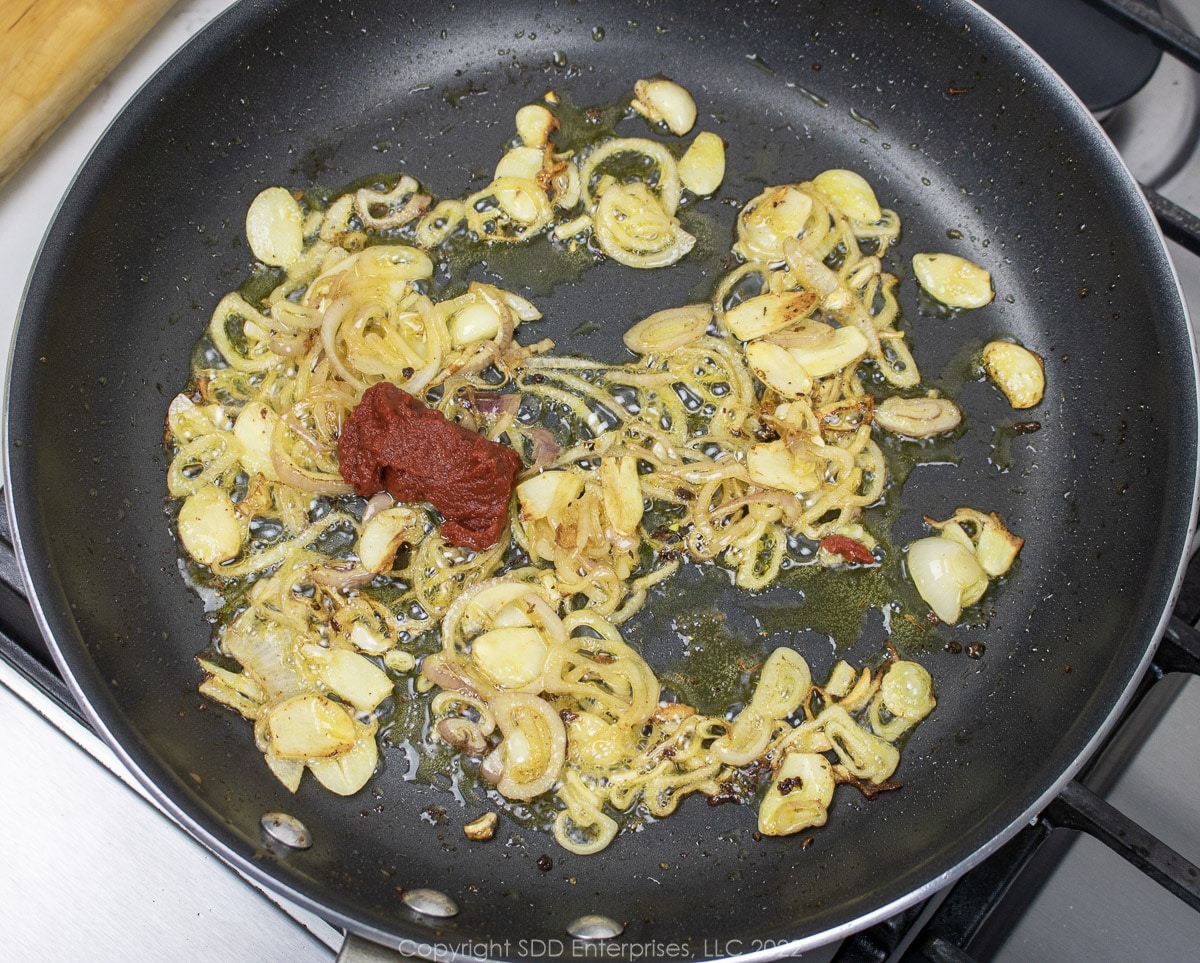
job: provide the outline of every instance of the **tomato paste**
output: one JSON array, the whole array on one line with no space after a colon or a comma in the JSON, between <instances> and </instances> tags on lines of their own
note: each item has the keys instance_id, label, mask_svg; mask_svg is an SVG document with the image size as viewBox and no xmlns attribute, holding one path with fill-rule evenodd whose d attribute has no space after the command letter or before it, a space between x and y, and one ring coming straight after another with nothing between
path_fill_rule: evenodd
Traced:
<instances>
[{"instance_id":1,"label":"tomato paste","mask_svg":"<svg viewBox=\"0 0 1200 963\"><path fill-rule=\"evenodd\" d=\"M873 551L863 543L849 537L835 534L826 537L820 541L820 547L826 551L841 556L849 561L867 565L874 564L876 560Z\"/></svg>"},{"instance_id":2,"label":"tomato paste","mask_svg":"<svg viewBox=\"0 0 1200 963\"><path fill-rule=\"evenodd\" d=\"M381 381L368 389L343 426L338 448L341 476L361 496L370 496L385 490L401 502L429 502L443 515L442 536L453 544L481 551L497 543L508 519L508 509L516 475L522 466L520 456L512 449L463 428L391 383Z\"/></svg>"}]
</instances>

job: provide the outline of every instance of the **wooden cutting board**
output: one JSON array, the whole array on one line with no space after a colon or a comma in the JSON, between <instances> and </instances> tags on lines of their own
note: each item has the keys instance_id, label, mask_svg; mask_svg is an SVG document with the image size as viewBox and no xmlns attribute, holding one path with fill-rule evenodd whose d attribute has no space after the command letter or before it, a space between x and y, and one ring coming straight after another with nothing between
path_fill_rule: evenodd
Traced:
<instances>
[{"instance_id":1,"label":"wooden cutting board","mask_svg":"<svg viewBox=\"0 0 1200 963\"><path fill-rule=\"evenodd\" d=\"M174 0L0 0L0 184L7 180L167 11Z\"/></svg>"}]
</instances>

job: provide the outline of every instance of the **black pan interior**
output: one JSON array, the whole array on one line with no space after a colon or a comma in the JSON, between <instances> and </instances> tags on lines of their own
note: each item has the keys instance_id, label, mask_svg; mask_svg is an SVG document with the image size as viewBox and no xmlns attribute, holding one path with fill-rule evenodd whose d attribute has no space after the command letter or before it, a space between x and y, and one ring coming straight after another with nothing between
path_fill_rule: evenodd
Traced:
<instances>
[{"instance_id":1,"label":"black pan interior","mask_svg":"<svg viewBox=\"0 0 1200 963\"><path fill-rule=\"evenodd\" d=\"M83 168L46 241L26 297L10 375L7 448L11 513L42 618L63 665L105 730L183 820L240 866L354 930L383 939L511 941L491 955L517 955L519 939L564 939L567 921L595 911L625 922L628 941L733 940L706 953L814 943L902 902L980 857L1058 782L1095 738L1149 656L1187 541L1195 487L1195 376L1186 320L1158 233L1105 140L1038 62L977 10L952 2L657 3L297 2L240 4L183 51L132 103ZM697 95L701 123L729 141L729 173L717 199L702 205L710 246L678 267L641 276L606 265L572 282L533 272L521 279L560 338L591 320L602 330L574 347L604 356L633 319L704 293L730 241L734 207L771 183L804 179L831 165L858 169L905 221L897 263L922 250L952 250L987 265L1000 295L988 308L948 318L923 313L911 280L900 291L922 372L960 398L971 419L953 462L917 469L904 487L893 537L899 545L922 532L921 513L944 517L963 504L998 511L1027 541L1017 574L993 596L987 625L933 632L921 658L937 680L940 706L909 743L899 775L905 788L870 801L842 789L829 822L806 849L795 839L756 841L751 810L690 800L675 817L619 839L600 859L568 856L545 837L507 825L492 844L468 844L459 827L469 816L448 793L404 780L400 751L392 749L374 789L343 801L305 784L293 799L266 770L241 719L201 706L193 657L209 641L200 601L184 587L164 506L163 422L168 401L186 382L189 352L220 295L245 280L251 261L240 227L248 201L265 185L340 187L373 172L407 171L444 196L483 182L511 134L514 110L555 87L581 105L621 101L639 76L668 74ZM1034 414L1042 429L1009 442L1014 413L968 371L971 352L996 335L1013 336L1046 357L1049 392ZM259 816L277 808L299 815L317 838L307 852L272 851L259 833ZM441 888L461 906L458 917L430 924L401 905L401 888ZM807 651L819 678L834 660L827 640ZM947 639L986 645L980 660L942 650ZM876 653L879 639L849 649L851 660Z\"/></svg>"}]
</instances>

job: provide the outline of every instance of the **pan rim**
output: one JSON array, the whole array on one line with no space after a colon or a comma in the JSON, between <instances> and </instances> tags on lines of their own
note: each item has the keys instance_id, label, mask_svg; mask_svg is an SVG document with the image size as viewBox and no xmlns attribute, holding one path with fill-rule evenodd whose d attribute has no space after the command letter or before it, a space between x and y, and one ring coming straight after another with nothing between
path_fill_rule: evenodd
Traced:
<instances>
[{"instance_id":1,"label":"pan rim","mask_svg":"<svg viewBox=\"0 0 1200 963\"><path fill-rule=\"evenodd\" d=\"M28 548L37 540L28 525L19 524L20 509L13 491L11 405L6 404L3 426L5 501L23 578L29 591L34 614L74 695L84 708L91 722L143 784L193 836L248 875L341 925L385 943L391 938L370 926L364 930L361 922L330 913L330 906L258 869L260 865L243 859L225 843L198 823L144 771L97 713L56 642L51 626L52 618L44 608L42 595L35 588L34 574L29 568ZM1110 729L1130 699L1153 654L1155 645L1165 629L1171 613L1169 604L1163 609L1151 644L1147 645L1136 672L1103 724L1087 743L1087 747L1054 785L985 847L977 850L963 862L907 895L851 922L796 941L776 950L747 955L745 959L770 959L828 943L889 916L948 884L985 859L1014 835L1033 813L1037 812L1067 784ZM1126 171L1129 181L1124 188L1134 190L1157 237L1162 259L1168 268L1187 322L1187 312L1178 277L1160 230L1145 200ZM1041 58L1022 44L1027 56L1041 64L1043 75L1037 79L1045 82L1051 77L1088 118L1109 146L1113 157L1120 160L1105 133ZM1195 532L1197 517L1197 493L1200 488L1200 465L1193 461L1189 520L1187 524L1185 544L1189 545ZM1197 367L1195 338L1189 324L1185 324L1190 353L1193 398L1200 394L1200 374ZM1172 603L1177 594L1188 555L1182 552L1169 594ZM174 57L134 96L136 101L163 76L175 61ZM962 5L998 24L995 19L971 0L964 0ZM17 337L9 354L10 372L14 362ZM42 243L43 248L58 219L57 213ZM182 49L198 50L199 45L193 40ZM215 21L196 37L209 36ZM234 17L233 8L217 18ZM20 307L24 315L26 301L24 296ZM477 959L457 955L455 959ZM955 4L943 3L948 10Z\"/></svg>"}]
</instances>

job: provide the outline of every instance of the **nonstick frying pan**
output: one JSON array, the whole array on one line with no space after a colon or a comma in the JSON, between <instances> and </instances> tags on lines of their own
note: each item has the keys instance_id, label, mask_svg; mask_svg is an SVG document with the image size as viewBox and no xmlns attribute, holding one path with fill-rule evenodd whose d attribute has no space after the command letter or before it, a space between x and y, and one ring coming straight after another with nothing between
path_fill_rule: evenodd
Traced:
<instances>
[{"instance_id":1,"label":"nonstick frying pan","mask_svg":"<svg viewBox=\"0 0 1200 963\"><path fill-rule=\"evenodd\" d=\"M96 148L63 203L28 286L12 359L6 428L8 506L37 616L73 689L97 727L179 821L237 867L349 930L395 947L403 940L467 956L571 955L567 925L590 913L620 921L622 954L674 944L693 956L781 956L827 941L907 905L982 860L1048 799L1098 743L1147 663L1170 605L1193 523L1196 483L1196 372L1189 328L1163 242L1136 188L1097 125L1037 58L978 8L951 0L677 3L294 2L242 3L215 22L147 84ZM897 263L922 250L953 250L989 267L999 296L988 308L951 317L931 313L908 281L900 297L925 379L959 397L970 421L951 458L913 470L901 492L891 540L898 546L923 532L921 514L945 518L960 504L998 512L1027 541L1017 571L989 597L983 624L931 631L919 656L935 678L940 705L908 742L899 774L904 788L869 800L845 789L814 841L754 839L752 810L689 800L674 817L620 838L599 857L571 857L540 834L508 824L491 844L468 843L459 828L468 816L445 790L406 779L402 752L388 749L373 788L345 801L306 781L294 798L265 770L245 722L202 701L193 657L210 640L201 602L183 584L166 509L162 433L167 402L185 384L190 351L220 294L244 282L252 262L240 229L248 201L266 185L339 187L373 173L404 170L446 197L484 179L510 135L514 110L554 87L582 105L621 101L637 78L662 73L690 88L701 106L701 124L729 141L729 173L717 199L705 204L703 249L672 270L638 275L607 263L579 278L526 270L519 287L552 319L543 330L574 350L615 357L622 328L653 310L704 294L729 243L735 207L769 184L802 179L832 165L860 170L905 220ZM1046 358L1049 392L1035 412L1017 417L971 367L972 354L994 336L1014 337ZM290 852L265 840L258 820L272 809L294 813L314 834L311 849ZM459 913L439 920L412 912L399 895L425 886L452 897ZM796 626L795 637L820 677L833 661L828 641ZM858 663L879 652L883 627L867 618L861 640L839 653ZM978 660L945 649L947 640L985 648ZM666 646L649 617L639 644ZM1012 422L1034 418L1041 430L1015 436Z\"/></svg>"}]
</instances>

